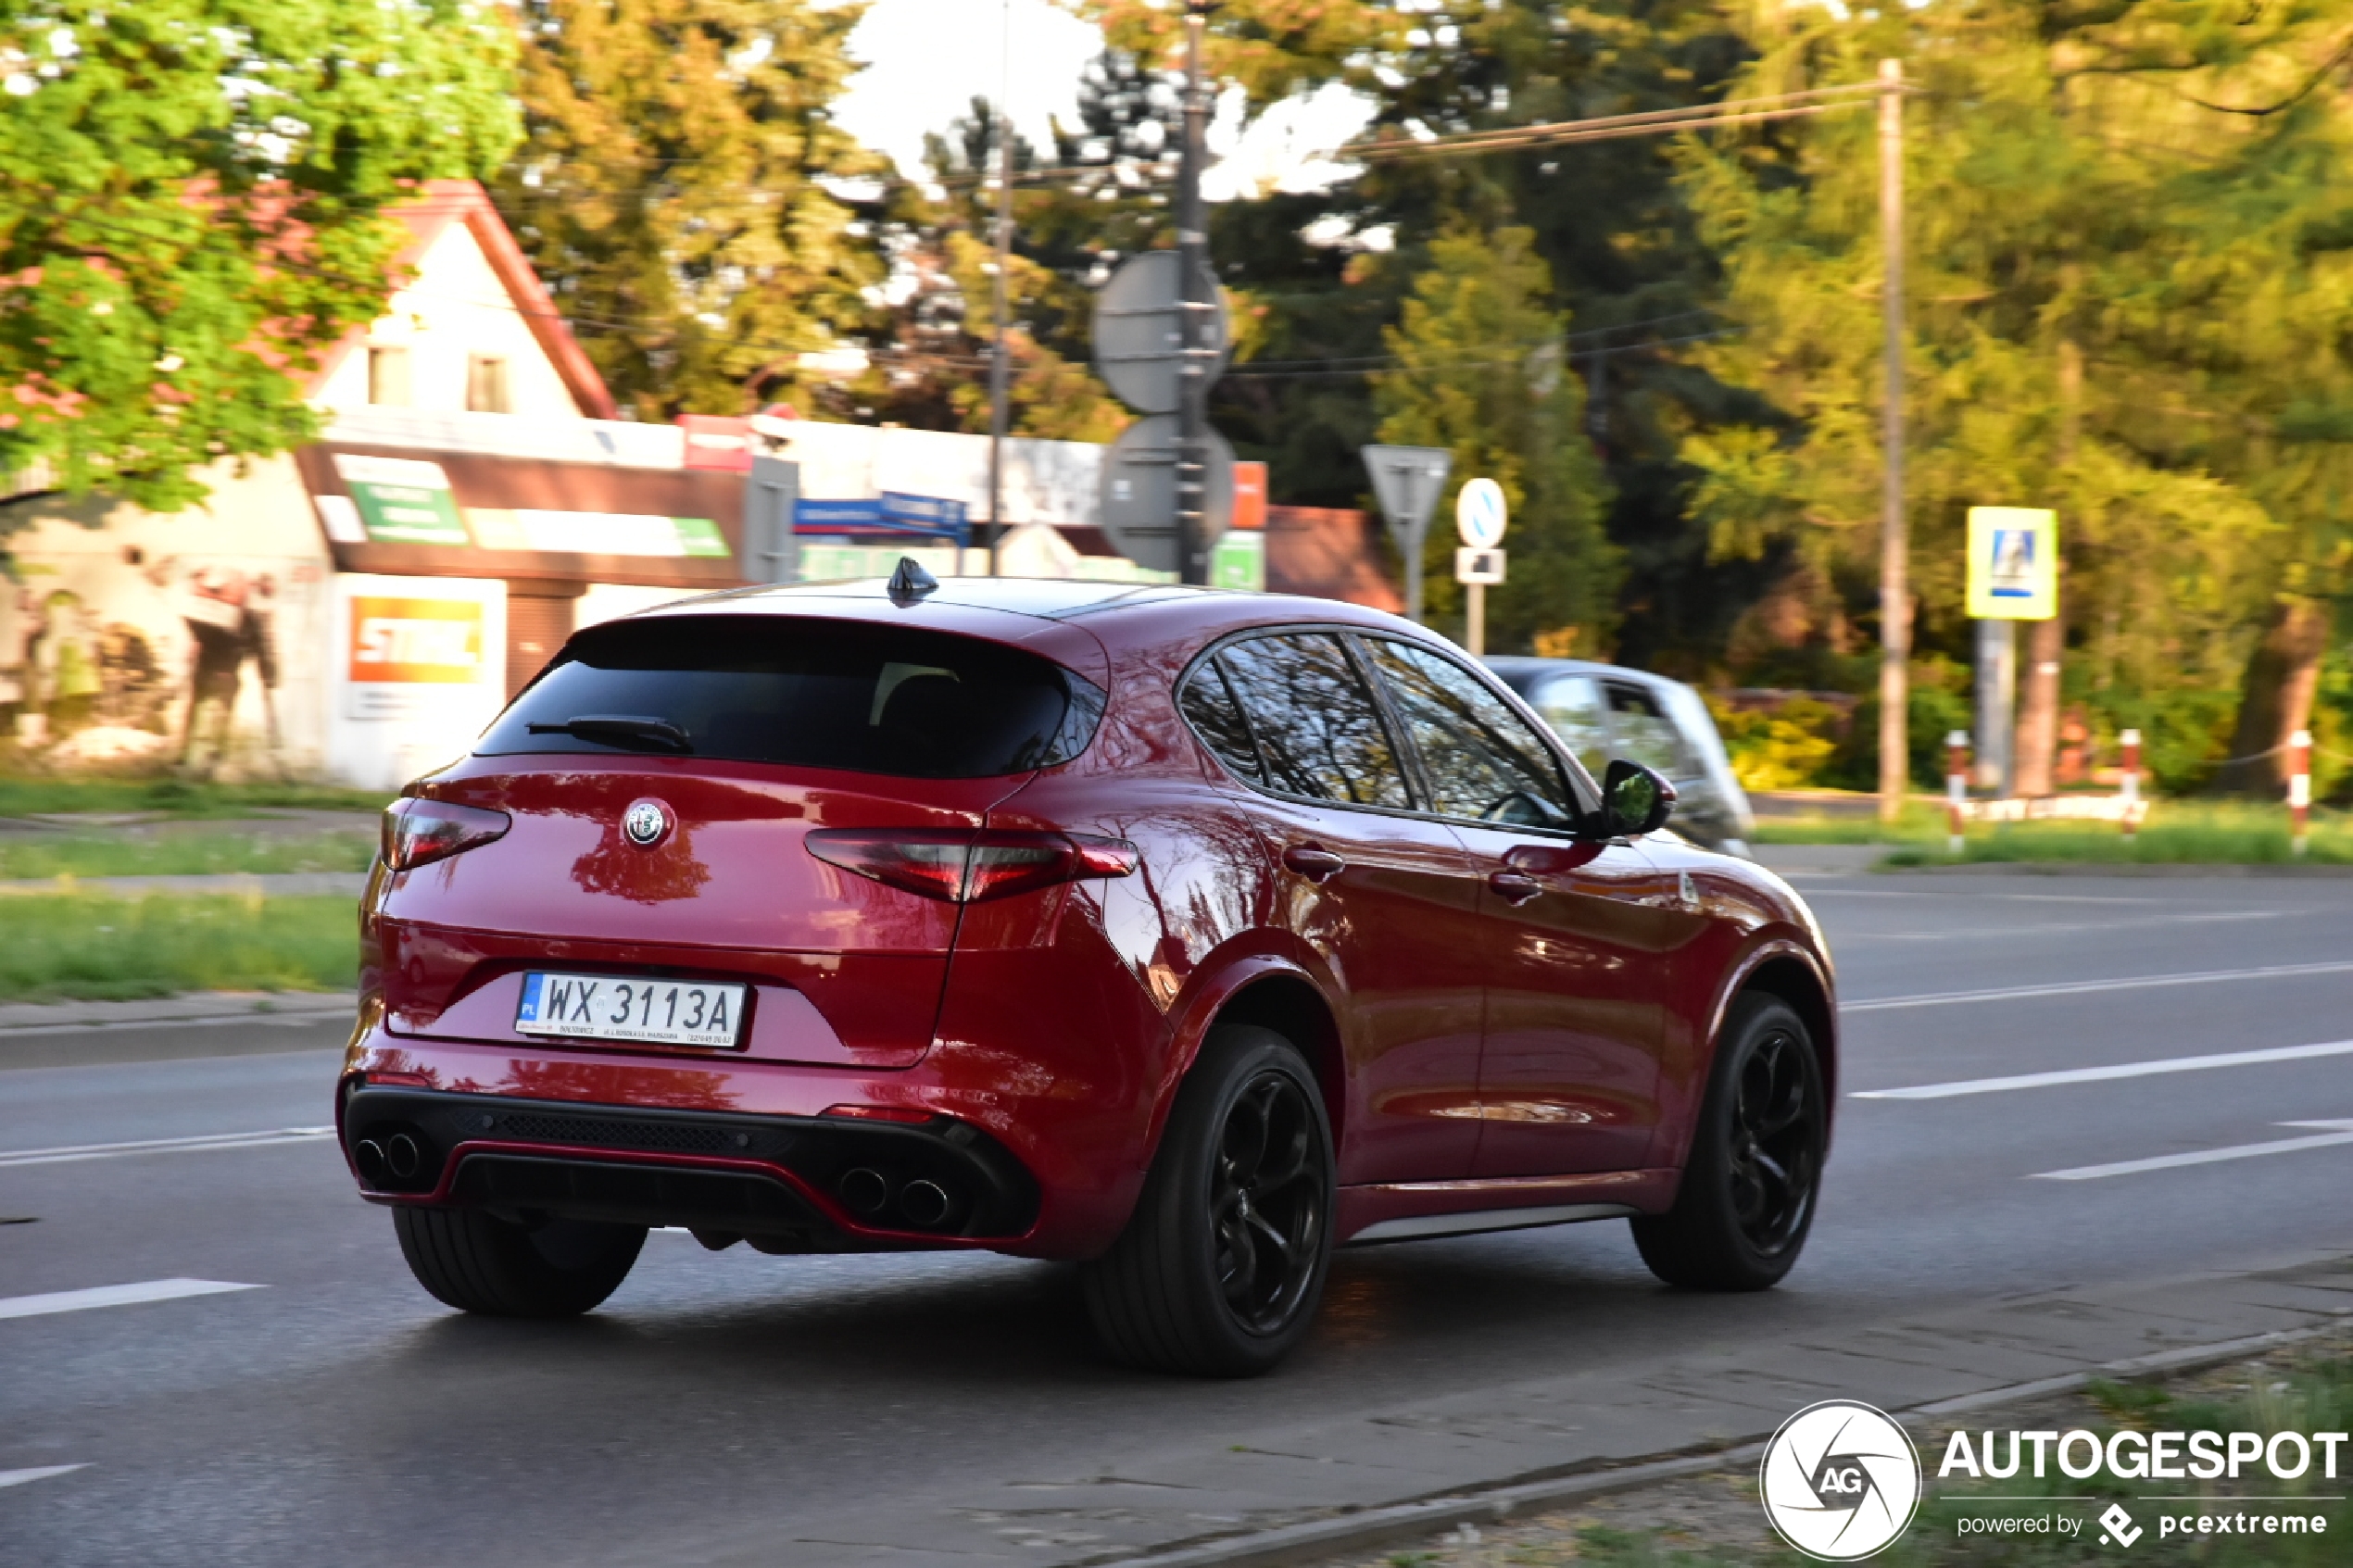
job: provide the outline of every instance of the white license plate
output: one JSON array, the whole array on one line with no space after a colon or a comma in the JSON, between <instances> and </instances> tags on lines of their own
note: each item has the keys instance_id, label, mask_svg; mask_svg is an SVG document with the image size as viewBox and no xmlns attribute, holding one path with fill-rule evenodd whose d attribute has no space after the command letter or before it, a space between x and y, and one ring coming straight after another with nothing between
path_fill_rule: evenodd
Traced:
<instances>
[{"instance_id":1,"label":"white license plate","mask_svg":"<svg viewBox=\"0 0 2353 1568\"><path fill-rule=\"evenodd\" d=\"M749 987L742 984L707 984L618 976L535 972L525 974L515 1026L519 1033L605 1040L732 1048L737 1044Z\"/></svg>"}]
</instances>

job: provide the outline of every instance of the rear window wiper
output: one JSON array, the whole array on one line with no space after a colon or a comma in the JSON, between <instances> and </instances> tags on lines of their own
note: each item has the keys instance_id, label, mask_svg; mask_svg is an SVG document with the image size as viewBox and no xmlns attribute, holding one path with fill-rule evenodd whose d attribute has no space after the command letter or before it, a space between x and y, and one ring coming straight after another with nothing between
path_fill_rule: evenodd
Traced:
<instances>
[{"instance_id":1,"label":"rear window wiper","mask_svg":"<svg viewBox=\"0 0 2353 1568\"><path fill-rule=\"evenodd\" d=\"M527 727L531 734L564 734L585 741L631 749L665 751L679 754L691 754L695 748L686 732L677 725L661 718L623 715L580 715L557 723L530 722Z\"/></svg>"}]
</instances>

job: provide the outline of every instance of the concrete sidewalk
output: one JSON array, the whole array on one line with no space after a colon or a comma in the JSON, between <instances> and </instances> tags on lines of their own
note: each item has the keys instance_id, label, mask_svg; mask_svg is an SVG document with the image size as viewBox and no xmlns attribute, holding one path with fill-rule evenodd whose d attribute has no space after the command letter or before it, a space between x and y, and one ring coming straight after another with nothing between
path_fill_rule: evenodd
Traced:
<instances>
[{"instance_id":1,"label":"concrete sidewalk","mask_svg":"<svg viewBox=\"0 0 2353 1568\"><path fill-rule=\"evenodd\" d=\"M357 993L352 991L311 993L200 992L144 1000L0 1004L0 1042L12 1037L96 1030L142 1029L161 1024L203 1025L260 1021L287 1022L337 1018L347 1022L357 1011Z\"/></svg>"},{"instance_id":2,"label":"concrete sidewalk","mask_svg":"<svg viewBox=\"0 0 2353 1568\"><path fill-rule=\"evenodd\" d=\"M1810 1402L1850 1397L1901 1413L1931 1451L1964 1410L2075 1387L2093 1375L2130 1376L2228 1359L2334 1330L2353 1315L2353 1260L2332 1256L2245 1275L2057 1292L1843 1329L1799 1332L1771 1356L1703 1347L1647 1364L1597 1367L1332 1421L1233 1433L1229 1443L1111 1451L1084 1474L1042 1474L983 1490L879 1507L869 1498L789 1539L683 1531L674 1562L703 1564L1023 1564L1187 1568L1306 1562L1552 1507L1570 1497L1719 1466Z\"/></svg>"}]
</instances>

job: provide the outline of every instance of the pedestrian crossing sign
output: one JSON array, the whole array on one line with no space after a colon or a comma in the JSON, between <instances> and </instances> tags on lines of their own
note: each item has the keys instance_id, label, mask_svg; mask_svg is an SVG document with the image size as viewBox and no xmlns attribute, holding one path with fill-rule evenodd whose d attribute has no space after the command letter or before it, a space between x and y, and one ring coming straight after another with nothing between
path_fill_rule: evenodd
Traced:
<instances>
[{"instance_id":1,"label":"pedestrian crossing sign","mask_svg":"<svg viewBox=\"0 0 2353 1568\"><path fill-rule=\"evenodd\" d=\"M2057 516L2053 510L1998 507L1972 507L1968 513L1967 614L1975 619L2041 621L2056 616L2057 580Z\"/></svg>"}]
</instances>

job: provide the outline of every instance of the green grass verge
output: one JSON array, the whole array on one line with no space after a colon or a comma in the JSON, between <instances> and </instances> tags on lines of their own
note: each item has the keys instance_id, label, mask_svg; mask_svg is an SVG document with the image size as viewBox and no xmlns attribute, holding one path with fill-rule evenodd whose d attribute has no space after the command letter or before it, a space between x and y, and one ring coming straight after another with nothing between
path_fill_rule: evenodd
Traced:
<instances>
[{"instance_id":1,"label":"green grass verge","mask_svg":"<svg viewBox=\"0 0 2353 1568\"><path fill-rule=\"evenodd\" d=\"M1896 823L1884 826L1869 816L1823 816L1759 819L1754 841L1763 845L1883 845L1891 847L1882 866L1899 868L1973 862L2071 862L2170 864L2276 864L2295 861L2286 810L2284 806L2213 801L2158 802L2138 834L2128 839L2115 823L2054 821L1970 825L1960 855L1948 852L1948 822L1942 809L1910 802ZM2353 812L2314 810L2305 862L2353 865Z\"/></svg>"},{"instance_id":2,"label":"green grass verge","mask_svg":"<svg viewBox=\"0 0 2353 1568\"><path fill-rule=\"evenodd\" d=\"M1881 824L1874 815L1813 815L1795 817L1758 817L1752 842L1766 845L1920 845L1942 844L1946 831L1944 815L1917 803L1907 803L1895 824Z\"/></svg>"},{"instance_id":3,"label":"green grass verge","mask_svg":"<svg viewBox=\"0 0 2353 1568\"><path fill-rule=\"evenodd\" d=\"M0 840L0 880L80 877L366 871L376 845L373 834L349 833L295 835L246 833L192 831L145 836L126 834L104 838L80 835L37 836Z\"/></svg>"},{"instance_id":4,"label":"green grass verge","mask_svg":"<svg viewBox=\"0 0 2353 1568\"><path fill-rule=\"evenodd\" d=\"M390 797L387 793L301 784L220 784L168 778L49 778L0 776L0 817L62 812L154 812L186 818L233 818L251 815L256 807L367 810L380 809Z\"/></svg>"},{"instance_id":5,"label":"green grass verge","mask_svg":"<svg viewBox=\"0 0 2353 1568\"><path fill-rule=\"evenodd\" d=\"M339 897L271 898L230 896L118 897L80 892L0 897L0 1000L124 999L160 997L191 990L319 991L348 988L356 983L357 914L354 899Z\"/></svg>"},{"instance_id":6,"label":"green grass verge","mask_svg":"<svg viewBox=\"0 0 2353 1568\"><path fill-rule=\"evenodd\" d=\"M1959 856L1948 854L1941 831L1926 843L1914 840L1897 848L1882 864L1898 867L1970 862L2049 862L2151 864L2283 864L2296 861L2284 807L2216 802L2160 803L2137 834L2128 840L2116 824L2051 822L1972 826ZM2343 812L2313 812L2306 863L2353 864L2353 819Z\"/></svg>"}]
</instances>

